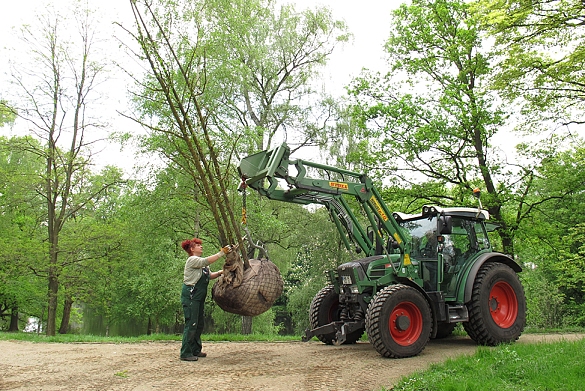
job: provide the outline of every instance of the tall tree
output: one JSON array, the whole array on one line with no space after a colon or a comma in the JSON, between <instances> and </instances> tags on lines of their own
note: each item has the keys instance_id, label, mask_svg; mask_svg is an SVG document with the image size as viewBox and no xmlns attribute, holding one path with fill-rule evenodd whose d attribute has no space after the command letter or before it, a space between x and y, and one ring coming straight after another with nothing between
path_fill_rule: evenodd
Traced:
<instances>
[{"instance_id":1,"label":"tall tree","mask_svg":"<svg viewBox=\"0 0 585 391\"><path fill-rule=\"evenodd\" d=\"M0 142L0 318L11 318L10 331L18 331L17 321L19 313L24 315L40 318L42 305L39 305L39 280L27 266L34 261L38 261L37 254L43 250L41 225L45 218L42 206L42 200L36 192L36 180L43 169L42 162L33 155L17 148L21 141L17 138L9 139L1 137Z\"/></svg>"},{"instance_id":2,"label":"tall tree","mask_svg":"<svg viewBox=\"0 0 585 391\"><path fill-rule=\"evenodd\" d=\"M278 5L274 0L247 0L243 1L215 0L207 3L204 11L210 24L210 39L207 52L211 76L209 87L211 91L219 93L219 103L214 118L216 126L230 137L238 129L245 130L244 142L248 148L247 153L254 152L271 147L275 139L288 139L299 146L317 143L327 123L316 118L329 118L322 113L327 111L312 83L318 74L319 67L323 66L337 45L346 41L349 36L344 22L334 20L329 9L319 8L296 11L293 5Z\"/></svg>"},{"instance_id":3,"label":"tall tree","mask_svg":"<svg viewBox=\"0 0 585 391\"><path fill-rule=\"evenodd\" d=\"M315 67L325 61L338 40L344 40L343 24L333 22L327 10L297 13L288 5L276 13L273 1L248 0L239 2L216 1L208 2L132 2L138 26L138 34L133 34L149 62L151 76L143 84L136 101L152 132L145 142L145 147L158 152L175 163L185 173L190 174L213 214L218 230L221 245L233 241L240 224L233 215L226 185L234 184L231 154L239 148L236 141L244 142L247 153L268 146L277 132L286 133L286 128L303 122L303 128L311 133L306 121L308 109L301 109L301 100L313 92L308 82L315 73Z\"/></svg>"},{"instance_id":4,"label":"tall tree","mask_svg":"<svg viewBox=\"0 0 585 391\"><path fill-rule=\"evenodd\" d=\"M48 284L48 304L47 335L54 335L56 330L56 319L60 278L69 261L67 253L61 244L61 233L74 216L92 200L98 198L112 183L104 183L97 188L88 182L92 156L90 146L104 134L94 131L100 128L96 119L90 116L93 94L97 84L101 82L104 69L100 63L92 60L95 42L97 38L92 13L85 9L76 9L69 20L55 11L49 10L38 18L38 31L27 25L23 30L23 44L28 48L30 57L27 64L14 67L13 78L22 96L16 108L17 115L28 123L32 134L42 142L41 147L24 139L19 147L35 155L44 162L44 171L38 179L38 193L43 197L45 204L47 237L47 263L32 265L37 273L46 277ZM75 36L67 36L70 23L77 28Z\"/></svg>"},{"instance_id":5,"label":"tall tree","mask_svg":"<svg viewBox=\"0 0 585 391\"><path fill-rule=\"evenodd\" d=\"M226 185L226 168L222 166L219 157L224 150L214 142L209 125L210 108L203 105L201 96L205 93L207 86L207 78L205 60L205 49L200 36L204 30L197 3L187 3L167 4L163 2L146 2L130 1L136 24L136 31L126 30L137 42L149 70L141 104L144 114L154 120L153 124L146 126L155 134L149 147L157 151L180 167L182 171L190 175L209 205L218 231L219 241L222 246L231 243L242 243L239 228L230 205ZM173 17L178 14L183 16L177 20Z\"/></svg>"},{"instance_id":6,"label":"tall tree","mask_svg":"<svg viewBox=\"0 0 585 391\"><path fill-rule=\"evenodd\" d=\"M483 203L497 223L503 227L499 231L504 252L514 255L514 235L520 225L534 211L534 207L562 194L544 195L534 198L527 196L532 192L538 158L529 147L521 146L520 152L529 158L515 166L506 163L494 142L494 137L508 122L508 112L501 103L502 99L491 88L491 75L494 56L483 38L482 25L474 16L469 4L462 1L430 0L414 0L411 6L404 5L394 12L393 29L385 47L392 71L385 75L367 75L354 81L352 93L356 100L355 111L362 125L364 139L369 143L368 154L363 157L370 167L395 176L397 186L409 187L413 197L442 205L471 202L471 191L475 186L484 189ZM552 143L547 147L554 150L558 146Z\"/></svg>"},{"instance_id":7,"label":"tall tree","mask_svg":"<svg viewBox=\"0 0 585 391\"><path fill-rule=\"evenodd\" d=\"M418 173L442 184L468 189L470 195L473 188L481 183L491 198L487 208L497 221L507 227L502 210L506 197L497 181L497 174L502 168L491 146L492 137L504 123L504 112L497 105L488 88L487 80L490 72L489 54L482 47L479 23L474 22L467 3L459 1L438 1L414 0L411 6L403 5L394 12L393 29L385 47L392 70L384 76L370 75L354 81L353 93L357 101L356 110L364 126L368 126L366 136L380 136L380 142L371 145L369 162L373 168L387 167L386 172L394 172L402 183L413 183L421 178L414 178L409 174ZM435 194L429 189L420 196L445 204L445 194ZM504 232L504 248L511 253L513 247L512 236Z\"/></svg>"}]
</instances>

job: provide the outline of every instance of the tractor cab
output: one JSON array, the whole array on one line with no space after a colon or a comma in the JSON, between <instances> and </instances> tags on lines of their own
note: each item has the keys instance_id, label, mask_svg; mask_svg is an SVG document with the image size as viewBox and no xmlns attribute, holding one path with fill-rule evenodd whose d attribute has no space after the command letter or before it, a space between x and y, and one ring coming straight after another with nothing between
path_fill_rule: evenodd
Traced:
<instances>
[{"instance_id":1,"label":"tractor cab","mask_svg":"<svg viewBox=\"0 0 585 391\"><path fill-rule=\"evenodd\" d=\"M480 253L493 251L488 236L488 231L492 231L498 226L494 224L486 224L490 214L486 211L473 208L443 208L435 206L425 206L420 214L405 214L396 212L392 215L396 220L411 244L411 259L420 264L425 291L444 291L447 297L454 295L455 285L452 280L469 262L477 258Z\"/></svg>"}]
</instances>

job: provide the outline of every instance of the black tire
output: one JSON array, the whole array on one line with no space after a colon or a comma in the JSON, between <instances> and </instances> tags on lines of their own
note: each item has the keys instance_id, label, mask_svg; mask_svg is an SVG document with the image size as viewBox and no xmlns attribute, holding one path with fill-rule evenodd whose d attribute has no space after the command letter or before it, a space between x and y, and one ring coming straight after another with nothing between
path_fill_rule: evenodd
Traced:
<instances>
[{"instance_id":1,"label":"black tire","mask_svg":"<svg viewBox=\"0 0 585 391\"><path fill-rule=\"evenodd\" d=\"M370 343L383 357L403 358L417 355L425 348L432 330L432 320L430 306L423 294L414 288L400 284L384 287L369 304L366 316L366 329Z\"/></svg>"},{"instance_id":2,"label":"black tire","mask_svg":"<svg viewBox=\"0 0 585 391\"><path fill-rule=\"evenodd\" d=\"M526 300L523 287L517 275L509 266L500 263L488 262L480 268L474 281L471 300L467 305L469 314L469 321L463 323L464 329L472 339L481 345L494 346L501 343L507 343L516 341L524 329L526 321Z\"/></svg>"},{"instance_id":3,"label":"black tire","mask_svg":"<svg viewBox=\"0 0 585 391\"><path fill-rule=\"evenodd\" d=\"M310 312L309 316L311 329L313 329L340 320L339 296L335 291L333 285L328 285L320 290L313 299L310 308ZM359 329L347 335L344 344L352 344L357 342L361 337L363 335L364 329ZM320 341L331 346L336 341L336 337L335 333L318 335L317 337Z\"/></svg>"},{"instance_id":4,"label":"black tire","mask_svg":"<svg viewBox=\"0 0 585 391\"><path fill-rule=\"evenodd\" d=\"M442 339L447 337L450 336L457 325L457 323L439 323L437 326L437 333L435 337L435 339Z\"/></svg>"}]
</instances>

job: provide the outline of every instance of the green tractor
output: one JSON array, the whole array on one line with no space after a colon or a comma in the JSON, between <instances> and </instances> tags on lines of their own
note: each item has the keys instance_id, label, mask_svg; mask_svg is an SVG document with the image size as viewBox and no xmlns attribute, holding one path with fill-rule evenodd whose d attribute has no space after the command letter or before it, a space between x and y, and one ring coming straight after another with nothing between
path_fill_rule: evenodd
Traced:
<instances>
[{"instance_id":1,"label":"green tractor","mask_svg":"<svg viewBox=\"0 0 585 391\"><path fill-rule=\"evenodd\" d=\"M337 345L356 343L365 331L371 344L384 357L404 358L419 354L430 339L447 337L460 321L470 337L479 344L489 346L517 340L525 327L526 301L523 288L517 274L522 268L509 256L493 251L487 234L498 226L488 223L489 213L481 208L444 208L425 205L418 214L391 213L370 178L362 174L298 159L290 160L290 147L283 144L276 148L259 152L242 159L238 168L244 187L249 186L270 199L306 205L317 204L326 207L348 250L360 254L361 258L338 266L336 270L327 271L330 283L314 296L310 309L310 330L305 331L304 341L315 337L327 344ZM308 177L307 169L314 171L325 180ZM361 213L353 213L359 208Z\"/></svg>"}]
</instances>

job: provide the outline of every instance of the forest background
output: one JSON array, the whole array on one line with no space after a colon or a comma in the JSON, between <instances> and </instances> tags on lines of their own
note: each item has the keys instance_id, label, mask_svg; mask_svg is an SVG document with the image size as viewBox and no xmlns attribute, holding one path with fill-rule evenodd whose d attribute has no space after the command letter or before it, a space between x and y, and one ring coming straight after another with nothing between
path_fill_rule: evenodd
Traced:
<instances>
[{"instance_id":1,"label":"forest background","mask_svg":"<svg viewBox=\"0 0 585 391\"><path fill-rule=\"evenodd\" d=\"M46 335L71 332L109 334L180 333L183 313L178 299L185 256L179 242L197 235L210 255L225 242L205 188L205 174L212 171L233 212L242 208L235 167L242 157L287 141L295 155L371 175L392 210L416 213L424 204L476 206L470 191L477 186L482 190L482 203L501 229L491 238L497 250L510 254L525 268L521 276L528 298L528 327L538 328L585 326L585 218L581 216L585 185L583 164L584 44L585 5L580 1L416 1L395 5L380 54L385 60L384 71L364 69L341 89L325 90L320 78L336 52L352 41L351 30L329 7L304 7L265 0L129 1L132 18L105 25L103 14L87 2L72 2L67 7L39 9L34 23L18 28L12 48L4 51L0 111L0 329L23 330L32 318ZM308 325L308 304L325 283L324 271L358 256L346 251L326 211L270 201L249 192L247 196L247 224L255 239L262 241L285 279L285 291L272 309L253 320L250 330L237 315L225 313L207 298L207 332L301 333ZM116 165L113 146L136 156L132 169ZM109 96L123 86L124 98ZM205 167L208 157L215 166Z\"/></svg>"}]
</instances>

